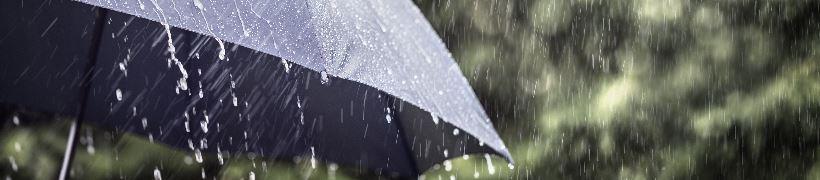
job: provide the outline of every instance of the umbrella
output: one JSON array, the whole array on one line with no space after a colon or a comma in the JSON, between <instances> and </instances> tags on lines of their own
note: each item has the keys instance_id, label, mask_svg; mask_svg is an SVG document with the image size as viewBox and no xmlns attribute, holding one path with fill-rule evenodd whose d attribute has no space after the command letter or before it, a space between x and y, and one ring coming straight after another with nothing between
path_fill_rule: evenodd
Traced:
<instances>
[{"instance_id":1,"label":"umbrella","mask_svg":"<svg viewBox=\"0 0 820 180\"><path fill-rule=\"evenodd\" d=\"M73 127L63 171L69 168L77 126L83 121L120 131L144 135L151 140L200 153L256 153L264 156L282 158L307 155L314 159L364 167L393 176L414 177L436 164L453 157L471 153L497 154L511 160L508 152L449 53L411 1L373 1L367 0L311 1L294 0L264 1L221 0L211 1L172 1L148 0L114 1L81 0L84 4L68 1L45 1L4 1L1 8L5 22L0 27L0 57L4 60L0 76L0 101L79 117Z\"/></svg>"}]
</instances>

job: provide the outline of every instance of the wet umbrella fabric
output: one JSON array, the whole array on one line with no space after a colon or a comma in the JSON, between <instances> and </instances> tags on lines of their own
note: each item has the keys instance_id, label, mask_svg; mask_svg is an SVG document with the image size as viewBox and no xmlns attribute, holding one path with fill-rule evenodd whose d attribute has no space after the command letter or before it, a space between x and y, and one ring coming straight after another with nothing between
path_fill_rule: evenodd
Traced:
<instances>
[{"instance_id":1,"label":"wet umbrella fabric","mask_svg":"<svg viewBox=\"0 0 820 180\"><path fill-rule=\"evenodd\" d=\"M29 23L6 23L0 32L7 35L0 42L6 60L3 71L0 101L78 116L89 122L116 130L141 134L160 142L197 152L232 153L252 152L265 156L285 158L302 155L349 165L356 165L394 175L415 176L442 160L467 153L494 153L509 158L508 153L446 50L410 2L373 2L364 8L352 8L366 1L335 4L298 1L279 1L265 4L237 1L232 6L237 13L224 17L211 12L229 12L226 6L215 6L209 2L136 1L119 4L84 1L88 3L128 13L107 12L94 16L101 9L92 9L74 2L28 2L30 6L3 1L3 12L23 14L2 16L12 21ZM163 22L155 23L129 14ZM194 31L169 28L165 24ZM81 86L88 77L88 86Z\"/></svg>"}]
</instances>

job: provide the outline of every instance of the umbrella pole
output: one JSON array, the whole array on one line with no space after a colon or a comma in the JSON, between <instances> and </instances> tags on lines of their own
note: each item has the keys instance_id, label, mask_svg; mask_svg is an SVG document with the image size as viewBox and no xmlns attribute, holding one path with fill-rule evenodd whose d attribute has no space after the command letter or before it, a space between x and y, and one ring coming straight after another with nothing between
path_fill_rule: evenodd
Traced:
<instances>
[{"instance_id":1,"label":"umbrella pole","mask_svg":"<svg viewBox=\"0 0 820 180\"><path fill-rule=\"evenodd\" d=\"M90 91L91 81L94 74L94 67L97 61L97 57L106 16L107 16L107 10L103 8L97 8L97 16L94 23L95 28L93 32L96 35L91 38L92 46L89 52L90 61L86 66L86 74L83 81L84 91L81 97L80 112L78 116L71 124L64 154L59 175L57 180L64 180L69 179L69 173L76 149L79 131L86 111L85 107L88 99L88 95Z\"/></svg>"},{"instance_id":2,"label":"umbrella pole","mask_svg":"<svg viewBox=\"0 0 820 180\"><path fill-rule=\"evenodd\" d=\"M73 158L75 153L74 152L76 148L77 142L78 129L81 124L81 120L80 122L79 118L74 120L71 124L65 152L63 158L60 172L58 180L63 180L68 179L68 172L70 169Z\"/></svg>"}]
</instances>

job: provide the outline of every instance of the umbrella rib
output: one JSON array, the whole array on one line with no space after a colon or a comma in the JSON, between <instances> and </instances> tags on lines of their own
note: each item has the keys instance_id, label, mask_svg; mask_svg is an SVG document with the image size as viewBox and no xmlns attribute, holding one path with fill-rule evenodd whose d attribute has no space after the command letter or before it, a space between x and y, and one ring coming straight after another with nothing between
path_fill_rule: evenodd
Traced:
<instances>
[{"instance_id":1,"label":"umbrella rib","mask_svg":"<svg viewBox=\"0 0 820 180\"><path fill-rule=\"evenodd\" d=\"M107 15L107 9L98 7L97 16L94 22L95 28L93 32L96 35L91 38L92 44L89 51L90 62L85 67L86 74L82 83L81 84L83 91L79 101L81 101L79 110L80 110L79 114L75 120L71 125L69 135L66 144L66 148L64 154L58 179L63 180L68 179L69 173L74 156L77 143L77 138L78 132L81 127L83 119L85 115L85 108L90 91L90 84L95 72L94 67L97 61L98 57L99 46L101 45L102 33Z\"/></svg>"}]
</instances>

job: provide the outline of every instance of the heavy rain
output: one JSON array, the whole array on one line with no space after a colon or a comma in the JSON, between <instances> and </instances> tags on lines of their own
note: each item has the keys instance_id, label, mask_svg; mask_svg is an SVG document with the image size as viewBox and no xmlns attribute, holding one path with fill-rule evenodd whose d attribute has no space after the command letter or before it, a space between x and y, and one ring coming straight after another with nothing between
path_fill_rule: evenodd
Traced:
<instances>
[{"instance_id":1,"label":"heavy rain","mask_svg":"<svg viewBox=\"0 0 820 180\"><path fill-rule=\"evenodd\" d=\"M426 0L400 1L357 0L29 0L0 2L0 179L500 179L820 179L820 1L808 0Z\"/></svg>"}]
</instances>

